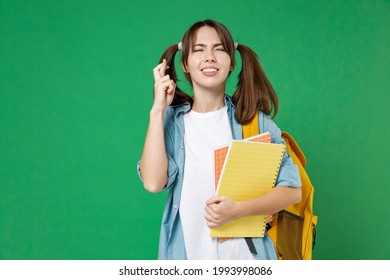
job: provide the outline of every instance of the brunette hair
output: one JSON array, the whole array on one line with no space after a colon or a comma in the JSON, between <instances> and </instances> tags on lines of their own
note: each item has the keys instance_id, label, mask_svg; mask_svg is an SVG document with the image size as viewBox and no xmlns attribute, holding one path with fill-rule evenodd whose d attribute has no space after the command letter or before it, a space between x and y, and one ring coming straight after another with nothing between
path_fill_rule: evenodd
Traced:
<instances>
[{"instance_id":1,"label":"brunette hair","mask_svg":"<svg viewBox=\"0 0 390 280\"><path fill-rule=\"evenodd\" d=\"M272 86L261 67L256 53L248 47L239 43L236 49L240 52L242 60L242 68L238 76L237 88L232 96L232 100L236 108L235 115L236 120L241 124L248 123L256 115L259 110L268 115L273 111L272 118L276 117L278 110L278 100L275 92ZM195 39L196 30L204 26L208 26L214 28L219 36L223 47L230 57L232 66L235 67L235 47L233 39L227 28L222 24L213 20L208 19L194 23L187 31L182 38L182 48L181 62L184 67L186 67L191 48ZM178 44L168 47L161 57L160 64L165 57L169 66L166 74L170 75L170 78L177 83L177 76L174 64L175 56L178 50ZM194 100L177 86L172 105L177 105L182 104L187 101L192 105ZM186 78L191 84L192 82L190 75L185 73Z\"/></svg>"}]
</instances>

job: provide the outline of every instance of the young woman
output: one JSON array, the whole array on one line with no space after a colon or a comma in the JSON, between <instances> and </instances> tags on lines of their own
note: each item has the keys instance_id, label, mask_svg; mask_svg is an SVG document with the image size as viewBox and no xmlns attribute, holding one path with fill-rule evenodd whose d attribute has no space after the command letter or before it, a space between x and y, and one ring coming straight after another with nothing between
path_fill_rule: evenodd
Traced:
<instances>
[{"instance_id":1,"label":"young woman","mask_svg":"<svg viewBox=\"0 0 390 280\"><path fill-rule=\"evenodd\" d=\"M269 115L273 112L273 117L277 115L278 105L276 94L261 68L255 53L248 47L234 42L227 28L222 24L212 20L205 20L193 24L184 35L180 43L170 46L163 54L159 65L154 68L154 102L150 112L150 120L143 151L138 167L145 189L154 193L164 190L170 190L163 216L159 248L159 259L276 259L276 253L272 242L268 236L252 239L257 253L251 253L244 238L232 238L224 242L209 236L210 228L217 227L243 216L275 213L288 206L300 201L301 195L299 174L288 153L284 154L276 185L271 191L260 197L242 202L237 202L227 197L215 196L213 150L217 147L229 144L232 139L242 139L242 125L259 113L260 132L270 131L273 143L284 143L281 137L281 132ZM226 80L235 66L235 50L241 53L242 61L242 69L239 75L238 87L232 97L225 94ZM181 52L181 63L185 76L193 87L193 99L176 86L177 77L174 62L176 52Z\"/></svg>"}]
</instances>

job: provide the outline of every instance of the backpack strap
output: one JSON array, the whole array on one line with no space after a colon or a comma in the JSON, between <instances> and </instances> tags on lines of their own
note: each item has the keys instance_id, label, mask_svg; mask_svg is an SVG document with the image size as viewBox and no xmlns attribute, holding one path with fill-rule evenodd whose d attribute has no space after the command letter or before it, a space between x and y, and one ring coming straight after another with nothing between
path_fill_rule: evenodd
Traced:
<instances>
[{"instance_id":1,"label":"backpack strap","mask_svg":"<svg viewBox=\"0 0 390 280\"><path fill-rule=\"evenodd\" d=\"M245 237L245 240L248 246L249 250L252 254L257 255L257 251L253 242L252 238L248 237Z\"/></svg>"},{"instance_id":2,"label":"backpack strap","mask_svg":"<svg viewBox=\"0 0 390 280\"><path fill-rule=\"evenodd\" d=\"M258 113L256 113L253 119L248 123L242 126L243 130L243 138L247 138L258 134L260 133L259 128Z\"/></svg>"},{"instance_id":3,"label":"backpack strap","mask_svg":"<svg viewBox=\"0 0 390 280\"><path fill-rule=\"evenodd\" d=\"M294 139L290 134L284 131L282 133L282 137L285 141L287 146L288 144L290 145L292 150L294 151L302 165L304 168L306 165L306 160L305 156L295 140Z\"/></svg>"}]
</instances>

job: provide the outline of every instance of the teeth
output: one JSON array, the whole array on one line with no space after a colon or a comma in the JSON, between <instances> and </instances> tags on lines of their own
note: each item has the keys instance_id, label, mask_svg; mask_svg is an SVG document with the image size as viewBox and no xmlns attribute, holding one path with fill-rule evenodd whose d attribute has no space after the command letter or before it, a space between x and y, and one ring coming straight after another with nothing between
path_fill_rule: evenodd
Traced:
<instances>
[{"instance_id":1,"label":"teeth","mask_svg":"<svg viewBox=\"0 0 390 280\"><path fill-rule=\"evenodd\" d=\"M217 72L217 69L213 68L206 68L201 71L203 72L210 72L208 73L213 72Z\"/></svg>"}]
</instances>

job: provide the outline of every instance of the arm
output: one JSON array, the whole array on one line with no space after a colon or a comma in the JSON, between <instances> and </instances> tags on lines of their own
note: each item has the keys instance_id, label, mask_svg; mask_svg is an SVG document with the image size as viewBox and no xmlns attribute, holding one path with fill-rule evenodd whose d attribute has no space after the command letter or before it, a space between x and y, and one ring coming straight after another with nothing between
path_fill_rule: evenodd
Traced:
<instances>
[{"instance_id":1,"label":"arm","mask_svg":"<svg viewBox=\"0 0 390 280\"><path fill-rule=\"evenodd\" d=\"M153 70L155 82L154 87L154 103L150 112L150 119L140 163L140 171L145 189L151 192L157 192L161 191L167 182L168 176L168 160L165 147L164 132L164 113L168 106L172 103L176 85L165 72L167 68L167 64L166 59Z\"/></svg>"},{"instance_id":2,"label":"arm","mask_svg":"<svg viewBox=\"0 0 390 280\"><path fill-rule=\"evenodd\" d=\"M301 187L294 187L276 186L269 192L259 197L241 202L236 202L229 198L219 196L213 197L206 202L205 212L206 210L205 218L209 227L217 227L227 223L235 219L252 215L264 215L277 212L293 204L300 202L301 198Z\"/></svg>"}]
</instances>

